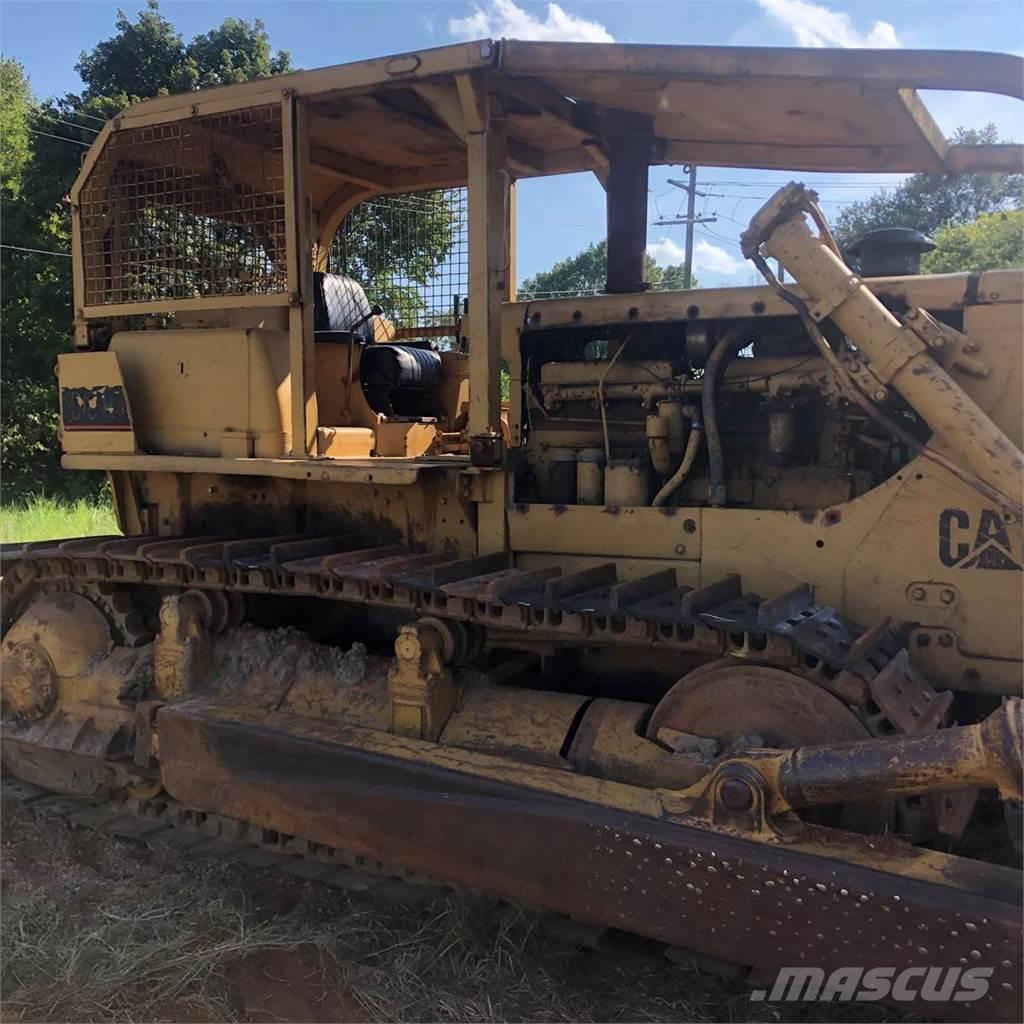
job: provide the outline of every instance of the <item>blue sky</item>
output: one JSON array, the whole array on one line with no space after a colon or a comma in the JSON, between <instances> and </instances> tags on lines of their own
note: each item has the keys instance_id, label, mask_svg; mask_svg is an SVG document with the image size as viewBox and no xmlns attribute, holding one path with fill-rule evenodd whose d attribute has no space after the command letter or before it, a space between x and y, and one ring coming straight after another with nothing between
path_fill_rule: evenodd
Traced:
<instances>
[{"instance_id":1,"label":"blue sky","mask_svg":"<svg viewBox=\"0 0 1024 1024\"><path fill-rule=\"evenodd\" d=\"M414 0L375 0L208 2L163 2L160 9L186 37L208 29L226 17L263 18L274 46L290 50L295 65L307 68L372 57L484 35L627 42L727 45L887 47L1024 51L1024 5L1017 0L861 0L592 0L564 0L559 4L509 0L418 2ZM79 53L112 34L118 7L132 17L145 5L138 2L109 3L104 0L0 0L0 49L24 64L36 93L41 97L80 89L74 69ZM519 191L519 277L528 276L604 237L604 194L590 174L523 182ZM708 195L699 207L719 220L697 229L696 269L704 285L752 283L755 274L740 258L736 237L763 198L791 176L772 172L701 168L699 179ZM998 97L944 93L924 96L944 132L994 121L1004 137L1024 141L1024 104ZM819 187L827 212L835 214L845 203L899 183L898 175L822 176L802 176ZM676 214L684 197L666 179L680 176L678 168L656 168L651 173L650 221ZM679 262L684 229L648 228L652 254L662 263Z\"/></svg>"}]
</instances>

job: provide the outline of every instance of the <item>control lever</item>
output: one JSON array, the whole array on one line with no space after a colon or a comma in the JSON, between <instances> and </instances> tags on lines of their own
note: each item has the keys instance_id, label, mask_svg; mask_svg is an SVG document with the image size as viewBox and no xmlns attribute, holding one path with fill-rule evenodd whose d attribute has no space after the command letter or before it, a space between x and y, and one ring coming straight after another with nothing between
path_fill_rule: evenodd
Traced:
<instances>
[{"instance_id":1,"label":"control lever","mask_svg":"<svg viewBox=\"0 0 1024 1024\"><path fill-rule=\"evenodd\" d=\"M369 312L349 327L349 332L353 333L369 321L372 317L381 315L385 312L382 306L375 304L370 308Z\"/></svg>"}]
</instances>

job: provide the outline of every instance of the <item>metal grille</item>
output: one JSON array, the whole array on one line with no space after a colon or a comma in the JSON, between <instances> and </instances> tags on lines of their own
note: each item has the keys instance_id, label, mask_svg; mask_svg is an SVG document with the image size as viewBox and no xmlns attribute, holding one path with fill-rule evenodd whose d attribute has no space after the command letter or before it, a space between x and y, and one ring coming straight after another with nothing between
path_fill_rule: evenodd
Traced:
<instances>
[{"instance_id":1,"label":"metal grille","mask_svg":"<svg viewBox=\"0 0 1024 1024\"><path fill-rule=\"evenodd\" d=\"M360 204L345 218L331 246L329 262L331 271L348 275L363 285L371 302L382 306L387 317L400 327L437 327L455 324L468 291L467 199L466 188L453 188L381 197Z\"/></svg>"},{"instance_id":2,"label":"metal grille","mask_svg":"<svg viewBox=\"0 0 1024 1024\"><path fill-rule=\"evenodd\" d=\"M277 104L114 132L80 193L83 261L86 305L95 305L257 294L287 291L287 273L281 109Z\"/></svg>"}]
</instances>

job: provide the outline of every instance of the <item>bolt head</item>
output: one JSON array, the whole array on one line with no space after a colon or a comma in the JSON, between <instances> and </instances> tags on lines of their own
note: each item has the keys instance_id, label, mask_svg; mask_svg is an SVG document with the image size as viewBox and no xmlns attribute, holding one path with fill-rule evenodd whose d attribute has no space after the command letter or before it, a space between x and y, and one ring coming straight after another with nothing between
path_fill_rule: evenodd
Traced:
<instances>
[{"instance_id":1,"label":"bolt head","mask_svg":"<svg viewBox=\"0 0 1024 1024\"><path fill-rule=\"evenodd\" d=\"M726 808L736 811L749 810L754 804L754 793L750 786L741 779L726 779L719 789L719 799Z\"/></svg>"},{"instance_id":2,"label":"bolt head","mask_svg":"<svg viewBox=\"0 0 1024 1024\"><path fill-rule=\"evenodd\" d=\"M913 588L911 592L912 598L917 601L923 601L926 596L926 590L922 587L918 586Z\"/></svg>"},{"instance_id":3,"label":"bolt head","mask_svg":"<svg viewBox=\"0 0 1024 1024\"><path fill-rule=\"evenodd\" d=\"M876 389L873 395L874 400L879 402L885 400L887 393L884 389L880 388Z\"/></svg>"},{"instance_id":4,"label":"bolt head","mask_svg":"<svg viewBox=\"0 0 1024 1024\"><path fill-rule=\"evenodd\" d=\"M955 592L951 589L943 589L940 595L941 601L945 604L952 604L956 598Z\"/></svg>"},{"instance_id":5,"label":"bolt head","mask_svg":"<svg viewBox=\"0 0 1024 1024\"><path fill-rule=\"evenodd\" d=\"M395 647L395 652L398 657L404 660L411 660L419 658L421 651L421 645L417 636L413 633L403 633L396 638Z\"/></svg>"}]
</instances>

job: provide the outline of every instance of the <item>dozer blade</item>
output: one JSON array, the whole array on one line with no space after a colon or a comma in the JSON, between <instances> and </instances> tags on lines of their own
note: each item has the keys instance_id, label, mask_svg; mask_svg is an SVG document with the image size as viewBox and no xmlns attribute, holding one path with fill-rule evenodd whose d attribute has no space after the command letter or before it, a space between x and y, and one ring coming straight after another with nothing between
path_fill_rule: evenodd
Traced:
<instances>
[{"instance_id":1,"label":"dozer blade","mask_svg":"<svg viewBox=\"0 0 1024 1024\"><path fill-rule=\"evenodd\" d=\"M813 965L828 971L855 966L886 968L992 966L987 993L975 1002L926 1003L925 1012L957 1019L1020 1020L1022 949L1020 885L1017 872L911 847L895 839L860 836L807 826L790 842L766 841L667 813L656 791L345 725L311 722L283 712L262 713L222 698L161 707L157 721L162 778L168 793L189 806L309 840L596 924L620 928L720 959L743 962L764 972Z\"/></svg>"}]
</instances>

